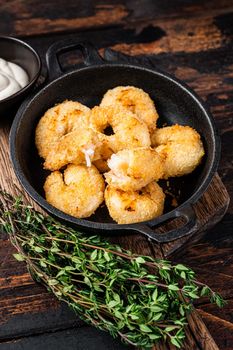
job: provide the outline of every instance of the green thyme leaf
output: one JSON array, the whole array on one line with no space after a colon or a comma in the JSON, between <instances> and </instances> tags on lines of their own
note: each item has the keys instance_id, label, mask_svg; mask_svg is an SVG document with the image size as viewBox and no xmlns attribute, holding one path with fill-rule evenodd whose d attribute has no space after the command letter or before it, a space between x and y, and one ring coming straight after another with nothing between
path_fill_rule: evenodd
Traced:
<instances>
[{"instance_id":1,"label":"green thyme leaf","mask_svg":"<svg viewBox=\"0 0 233 350\"><path fill-rule=\"evenodd\" d=\"M176 285L168 285L168 289L174 291L179 291L179 287Z\"/></svg>"},{"instance_id":2,"label":"green thyme leaf","mask_svg":"<svg viewBox=\"0 0 233 350\"><path fill-rule=\"evenodd\" d=\"M20 262L25 260L24 256L20 254L16 253L12 255L14 256L14 257L17 261L21 261Z\"/></svg>"},{"instance_id":3,"label":"green thyme leaf","mask_svg":"<svg viewBox=\"0 0 233 350\"><path fill-rule=\"evenodd\" d=\"M145 259L141 257L137 257L135 260L136 262L140 264L144 264L145 263Z\"/></svg>"},{"instance_id":4,"label":"green thyme leaf","mask_svg":"<svg viewBox=\"0 0 233 350\"><path fill-rule=\"evenodd\" d=\"M140 324L139 327L140 325L140 330L143 332L149 333L153 331L148 327L148 326L144 324Z\"/></svg>"}]
</instances>

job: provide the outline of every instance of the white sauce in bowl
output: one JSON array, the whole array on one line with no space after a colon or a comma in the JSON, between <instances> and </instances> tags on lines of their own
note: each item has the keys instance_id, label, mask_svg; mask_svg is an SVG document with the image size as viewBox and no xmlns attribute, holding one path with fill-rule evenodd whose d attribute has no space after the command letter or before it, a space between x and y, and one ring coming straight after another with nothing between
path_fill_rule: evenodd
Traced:
<instances>
[{"instance_id":1,"label":"white sauce in bowl","mask_svg":"<svg viewBox=\"0 0 233 350\"><path fill-rule=\"evenodd\" d=\"M0 59L0 100L2 100L12 95L23 88L24 87L29 83L29 78L25 70L15 63L9 62L1 58Z\"/></svg>"}]
</instances>

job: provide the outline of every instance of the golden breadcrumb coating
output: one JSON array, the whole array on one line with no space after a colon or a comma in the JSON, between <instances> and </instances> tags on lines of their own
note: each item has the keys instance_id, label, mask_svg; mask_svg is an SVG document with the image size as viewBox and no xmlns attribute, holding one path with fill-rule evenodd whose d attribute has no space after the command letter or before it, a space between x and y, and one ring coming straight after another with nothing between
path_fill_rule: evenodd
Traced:
<instances>
[{"instance_id":1,"label":"golden breadcrumb coating","mask_svg":"<svg viewBox=\"0 0 233 350\"><path fill-rule=\"evenodd\" d=\"M113 152L117 152L125 148L130 147L149 147L151 143L148 129L145 123L141 121L131 112L121 107L112 107L114 106L103 107L95 106L91 111L89 118L89 123L90 127L99 132L102 133L104 138ZM113 130L111 135L107 135L104 133L105 129L110 126Z\"/></svg>"},{"instance_id":2,"label":"golden breadcrumb coating","mask_svg":"<svg viewBox=\"0 0 233 350\"><path fill-rule=\"evenodd\" d=\"M44 163L44 168L52 171L57 170L66 165L70 163L77 164L86 164L87 166L91 166L91 162L101 157L100 153L102 146L98 133L93 130L89 128L84 127L80 133L80 130L75 130L71 132L60 138L53 146L48 154Z\"/></svg>"},{"instance_id":3,"label":"golden breadcrumb coating","mask_svg":"<svg viewBox=\"0 0 233 350\"><path fill-rule=\"evenodd\" d=\"M201 160L204 155L204 149L199 133L194 129L188 126L175 125L171 126L158 129L155 131L152 138L155 149L158 153L164 160L164 178L174 177L178 176L182 176L191 173L199 164Z\"/></svg>"},{"instance_id":4,"label":"golden breadcrumb coating","mask_svg":"<svg viewBox=\"0 0 233 350\"><path fill-rule=\"evenodd\" d=\"M89 108L85 106L78 102L72 101L65 101L47 110L40 120L36 128L35 136L35 140L36 146L38 150L39 155L45 159L53 146L60 138L73 130L83 124L83 119L85 119L90 110Z\"/></svg>"},{"instance_id":5,"label":"golden breadcrumb coating","mask_svg":"<svg viewBox=\"0 0 233 350\"><path fill-rule=\"evenodd\" d=\"M137 115L138 118L145 122L149 129L149 131L153 131L156 127L156 122L158 118L158 114L155 107L154 103L146 92L139 88L132 86L118 86L106 92L101 102L100 106L103 107L114 105L115 106L119 105L129 110L133 113Z\"/></svg>"},{"instance_id":6,"label":"golden breadcrumb coating","mask_svg":"<svg viewBox=\"0 0 233 350\"><path fill-rule=\"evenodd\" d=\"M110 171L104 175L107 183L113 187L121 189L125 191L134 190L138 190L145 186L154 180L157 181L162 178L164 170L163 166L163 162L157 152L151 148L136 148L134 149L126 149L121 151L116 154L112 155L108 163Z\"/></svg>"},{"instance_id":7,"label":"golden breadcrumb coating","mask_svg":"<svg viewBox=\"0 0 233 350\"><path fill-rule=\"evenodd\" d=\"M106 188L104 196L105 196L105 201L111 217L119 224L127 224L145 221L150 220L158 216L163 214L165 196L162 189L156 182L152 182L145 187L138 191L128 191L126 192L115 188L108 185Z\"/></svg>"},{"instance_id":8,"label":"golden breadcrumb coating","mask_svg":"<svg viewBox=\"0 0 233 350\"><path fill-rule=\"evenodd\" d=\"M103 178L96 168L94 166L88 167L81 165L77 165L69 164L63 175L61 172L57 171L52 172L47 178L44 185L45 196L47 201L56 208L72 216L79 218L83 218L91 216L103 201L104 199L104 191L105 187Z\"/></svg>"}]
</instances>

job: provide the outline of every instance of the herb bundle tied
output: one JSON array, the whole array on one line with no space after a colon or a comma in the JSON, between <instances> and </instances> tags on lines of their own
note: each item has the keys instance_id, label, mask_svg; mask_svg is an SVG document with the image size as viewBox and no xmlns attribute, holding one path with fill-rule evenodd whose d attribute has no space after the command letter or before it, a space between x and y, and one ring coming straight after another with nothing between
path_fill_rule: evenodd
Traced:
<instances>
[{"instance_id":1,"label":"herb bundle tied","mask_svg":"<svg viewBox=\"0 0 233 350\"><path fill-rule=\"evenodd\" d=\"M34 210L31 206L24 203L21 197L15 198L4 192L0 191L0 197L1 231L7 232L13 245L17 248L18 252L14 255L17 260L26 262L30 272L35 279L47 286L49 290L55 294L58 299L65 302L85 321L102 330L108 331L114 337L120 336L123 342L145 349L151 349L156 342L167 341L180 348L185 337L185 327L187 323L187 314L192 308L192 301L202 296L208 297L219 306L223 306L224 302L221 297L204 284L197 281L194 272L182 264L172 265L169 261L157 259L147 256L138 256L104 240L98 236L90 236L82 233Z\"/></svg>"}]
</instances>

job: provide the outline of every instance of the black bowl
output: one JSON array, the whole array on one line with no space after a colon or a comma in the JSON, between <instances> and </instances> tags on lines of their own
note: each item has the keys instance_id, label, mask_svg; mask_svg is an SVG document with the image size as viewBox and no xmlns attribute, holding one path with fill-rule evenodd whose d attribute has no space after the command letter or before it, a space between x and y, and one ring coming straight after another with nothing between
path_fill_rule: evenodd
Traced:
<instances>
[{"instance_id":1,"label":"black bowl","mask_svg":"<svg viewBox=\"0 0 233 350\"><path fill-rule=\"evenodd\" d=\"M23 88L17 92L10 96L0 101L0 116L3 117L8 112L14 110L31 90L35 84L40 74L41 68L41 61L39 56L33 48L26 43L18 39L12 37L2 36L0 39L0 57L8 61L14 62L22 67L27 73L29 77L29 83Z\"/></svg>"},{"instance_id":2,"label":"black bowl","mask_svg":"<svg viewBox=\"0 0 233 350\"><path fill-rule=\"evenodd\" d=\"M203 105L199 98L183 83L166 73L135 65L123 64L119 62L105 62L90 45L70 41L57 44L50 49L47 55L48 69L51 77L62 76L44 87L41 91L24 103L18 112L11 129L10 139L11 157L16 174L22 185L31 197L49 213L86 231L112 234L134 232L140 232L159 242L167 242L186 235L195 229L196 219L192 206L203 194L210 182L217 168L220 151L220 140L217 134L212 117ZM160 123L188 125L196 129L201 135L204 144L206 155L202 163L195 172L185 177L174 179L169 182L174 192L181 192L178 208L174 208L167 202L164 215L149 221L137 224L125 225L119 225L113 222L105 208L99 208L94 215L86 219L78 219L64 213L52 206L44 199L43 184L48 173L43 170L42 161L39 157L34 143L35 128L40 118L48 108L67 99L77 100L90 107L99 104L104 93L108 90L119 85L133 85L141 88L147 92L155 102L160 116ZM72 48L81 48L86 66L69 73L62 74L57 58L58 54ZM183 217L185 221L184 225L165 234L158 234L153 228L177 217ZM166 181L161 184L166 189Z\"/></svg>"}]
</instances>

